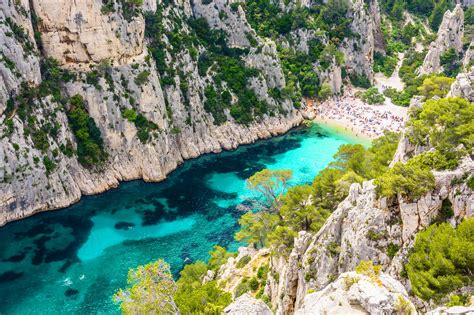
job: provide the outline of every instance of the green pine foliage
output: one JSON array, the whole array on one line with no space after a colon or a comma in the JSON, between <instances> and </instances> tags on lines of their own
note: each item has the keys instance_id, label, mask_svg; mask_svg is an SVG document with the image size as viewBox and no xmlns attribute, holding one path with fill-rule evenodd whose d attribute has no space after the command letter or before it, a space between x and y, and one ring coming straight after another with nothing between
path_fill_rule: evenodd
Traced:
<instances>
[{"instance_id":1,"label":"green pine foliage","mask_svg":"<svg viewBox=\"0 0 474 315\"><path fill-rule=\"evenodd\" d=\"M409 278L414 292L417 296L425 300L433 300L438 301L454 290L469 284L474 280L473 274L474 270L474 219L466 219L455 229L448 223L444 223L433 225L416 235L415 244L410 254L408 263L405 266Z\"/></svg>"},{"instance_id":2,"label":"green pine foliage","mask_svg":"<svg viewBox=\"0 0 474 315\"><path fill-rule=\"evenodd\" d=\"M388 171L376 179L375 184L377 185L379 194L386 197L393 197L399 195L408 200L413 201L417 200L429 191L433 190L435 186L435 179L429 167L424 166L418 159L411 159L406 163L398 162Z\"/></svg>"},{"instance_id":3,"label":"green pine foliage","mask_svg":"<svg viewBox=\"0 0 474 315\"><path fill-rule=\"evenodd\" d=\"M230 293L225 292L217 286L216 280L202 284L203 277L207 274L208 266L206 263L199 261L193 264L186 265L180 273L180 278L177 282L177 290L174 296L174 299L179 309L182 314L221 314L225 307L232 302L232 297Z\"/></svg>"},{"instance_id":4,"label":"green pine foliage","mask_svg":"<svg viewBox=\"0 0 474 315\"><path fill-rule=\"evenodd\" d=\"M385 98L379 91L376 87L372 87L363 92L361 96L362 100L368 104L374 105L377 104L383 104L385 100Z\"/></svg>"},{"instance_id":5,"label":"green pine foliage","mask_svg":"<svg viewBox=\"0 0 474 315\"><path fill-rule=\"evenodd\" d=\"M91 167L99 165L107 159L107 154L104 148L101 133L95 122L89 115L85 107L83 97L77 94L71 97L67 111L67 114L69 122L77 143L77 151L78 161L83 165L87 167Z\"/></svg>"},{"instance_id":6,"label":"green pine foliage","mask_svg":"<svg viewBox=\"0 0 474 315\"><path fill-rule=\"evenodd\" d=\"M448 159L448 165L452 165L463 155L472 152L474 145L474 104L462 98L445 98L437 100L430 100L426 101L422 108L417 110L413 113L413 117L408 123L410 130L408 135L411 142L418 145L425 145L429 144L439 151L443 155ZM462 143L463 149L457 148Z\"/></svg>"}]
</instances>

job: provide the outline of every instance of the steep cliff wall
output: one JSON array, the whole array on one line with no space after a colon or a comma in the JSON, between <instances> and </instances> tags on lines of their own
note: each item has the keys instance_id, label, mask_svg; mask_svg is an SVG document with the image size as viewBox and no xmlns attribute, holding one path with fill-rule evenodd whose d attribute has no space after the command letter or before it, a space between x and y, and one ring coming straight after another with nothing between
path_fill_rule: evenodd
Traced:
<instances>
[{"instance_id":1,"label":"steep cliff wall","mask_svg":"<svg viewBox=\"0 0 474 315\"><path fill-rule=\"evenodd\" d=\"M84 194L99 193L118 185L120 181L142 178L147 181L160 181L185 160L210 152L217 152L285 132L302 121L302 116L292 105L291 101L278 102L268 95L268 89L276 86L284 87L285 82L275 55L275 47L270 43L259 52L254 49L246 56L247 63L261 70L250 82L258 97L281 109L281 113L266 115L248 124L237 124L227 112L227 122L219 125L204 108L204 89L213 79L213 74L199 75L197 62L188 48L171 55L171 43L167 48L165 60L168 68L173 70L175 84L164 84L154 59L150 58L144 36L145 22L140 8L135 12L126 12L118 3L104 12L101 0L91 0L78 2L35 0L14 4L3 2L1 14L10 22L0 24L0 40L3 60L0 64L0 73L4 79L0 85L1 108L0 173L0 225L45 210L65 207L75 202ZM67 99L77 94L82 96L88 113L100 130L108 158L100 167L84 167L66 148L76 148L75 139L64 110L68 106ZM44 89L52 90L47 85L52 74L45 67L46 56L56 59L60 67L70 70L74 79L61 83L61 97L53 94L34 98ZM186 1L163 8L161 23L171 30L177 27L176 21L186 21L193 13L190 3ZM123 112L128 109L143 115L154 127L146 141L139 140L139 127L124 116ZM7 108L16 94L26 99L24 104L19 101ZM144 8L156 11L157 4L146 0ZM234 29L243 28L246 20L242 18L233 24ZM185 34L190 32L186 23L181 23L179 31ZM19 88L23 82L27 83L28 89ZM141 73L147 80L136 79ZM164 35L163 42L171 40ZM202 52L205 47L196 47ZM38 33L34 37L34 27Z\"/></svg>"},{"instance_id":2,"label":"steep cliff wall","mask_svg":"<svg viewBox=\"0 0 474 315\"><path fill-rule=\"evenodd\" d=\"M459 3L452 12L448 10L443 16L443 20L438 31L436 40L430 44L429 50L422 65L418 70L419 74L437 73L441 71L440 56L450 48L453 48L458 54L462 53L463 49L464 21L464 15L462 7Z\"/></svg>"}]
</instances>

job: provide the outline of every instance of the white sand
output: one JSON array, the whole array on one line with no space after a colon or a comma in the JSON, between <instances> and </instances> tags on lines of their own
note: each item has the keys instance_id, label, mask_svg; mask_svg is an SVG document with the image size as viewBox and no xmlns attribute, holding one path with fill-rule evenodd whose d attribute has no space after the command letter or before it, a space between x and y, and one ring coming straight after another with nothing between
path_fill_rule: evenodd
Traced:
<instances>
[{"instance_id":1,"label":"white sand","mask_svg":"<svg viewBox=\"0 0 474 315\"><path fill-rule=\"evenodd\" d=\"M403 127L407 118L407 108L402 107L391 104L379 105L369 105L350 95L349 95L314 105L314 110L316 114L316 121L332 124L336 124L342 127L346 130L352 132L356 135L363 135L372 139L383 135L384 130L389 130L399 132Z\"/></svg>"}]
</instances>

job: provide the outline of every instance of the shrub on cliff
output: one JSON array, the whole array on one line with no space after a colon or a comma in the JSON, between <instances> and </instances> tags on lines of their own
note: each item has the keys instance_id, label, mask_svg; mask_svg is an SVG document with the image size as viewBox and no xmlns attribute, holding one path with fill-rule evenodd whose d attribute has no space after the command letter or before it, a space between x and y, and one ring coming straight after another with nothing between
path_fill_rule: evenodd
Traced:
<instances>
[{"instance_id":1,"label":"shrub on cliff","mask_svg":"<svg viewBox=\"0 0 474 315\"><path fill-rule=\"evenodd\" d=\"M216 281L211 281L204 284L202 283L203 277L207 274L208 266L203 262L199 261L193 264L186 265L180 273L180 278L177 282L177 290L174 298L179 309L182 314L220 314L226 306L232 302L231 294L223 291L218 287Z\"/></svg>"},{"instance_id":2,"label":"shrub on cliff","mask_svg":"<svg viewBox=\"0 0 474 315\"><path fill-rule=\"evenodd\" d=\"M445 98L443 99L426 101L422 108L414 112L411 120L406 124L410 127L409 138L410 142L419 145L431 145L449 160L456 160L462 155L472 151L474 147L474 104L462 98ZM460 144L464 148L457 148Z\"/></svg>"},{"instance_id":3,"label":"shrub on cliff","mask_svg":"<svg viewBox=\"0 0 474 315\"><path fill-rule=\"evenodd\" d=\"M437 225L433 225L416 235L415 244L409 257L409 261L405 268L408 274L414 293L419 297L425 300L433 299L436 301L442 298L454 290L469 284L474 280L473 274L474 270L474 218L466 219L455 229L448 223L444 223Z\"/></svg>"},{"instance_id":4,"label":"shrub on cliff","mask_svg":"<svg viewBox=\"0 0 474 315\"><path fill-rule=\"evenodd\" d=\"M435 186L435 179L429 167L422 164L420 160L416 159L411 159L406 163L398 162L389 170L381 176L376 179L375 183L378 187L378 191L381 196L392 197L399 195L410 201L415 201L417 200L429 191L433 190Z\"/></svg>"},{"instance_id":5,"label":"shrub on cliff","mask_svg":"<svg viewBox=\"0 0 474 315\"><path fill-rule=\"evenodd\" d=\"M83 166L90 167L100 164L107 159L107 154L104 149L100 131L95 122L89 115L86 109L82 96L78 95L71 96L69 107L67 111L67 114L70 125L76 139L78 160Z\"/></svg>"},{"instance_id":6,"label":"shrub on cliff","mask_svg":"<svg viewBox=\"0 0 474 315\"><path fill-rule=\"evenodd\" d=\"M177 307L172 297L176 291L177 287L171 275L169 265L161 259L155 262L129 270L127 282L129 286L126 290L121 289L115 294L113 298L116 303L120 303L120 308L123 314L134 314L169 313L176 313Z\"/></svg>"}]
</instances>

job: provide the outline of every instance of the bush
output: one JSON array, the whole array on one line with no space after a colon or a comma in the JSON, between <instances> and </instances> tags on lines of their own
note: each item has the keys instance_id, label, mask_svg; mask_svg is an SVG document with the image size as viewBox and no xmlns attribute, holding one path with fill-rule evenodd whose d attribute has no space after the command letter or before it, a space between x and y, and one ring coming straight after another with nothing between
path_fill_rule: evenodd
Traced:
<instances>
[{"instance_id":1,"label":"bush","mask_svg":"<svg viewBox=\"0 0 474 315\"><path fill-rule=\"evenodd\" d=\"M422 84L418 89L419 94L425 97L425 99L430 99L435 96L440 97L445 97L448 92L449 92L451 85L454 81L454 79L439 75L432 75L425 78Z\"/></svg>"},{"instance_id":2,"label":"bush","mask_svg":"<svg viewBox=\"0 0 474 315\"><path fill-rule=\"evenodd\" d=\"M474 175L473 176L472 174L466 182L467 186L472 190L474 190Z\"/></svg>"},{"instance_id":3,"label":"bush","mask_svg":"<svg viewBox=\"0 0 474 315\"><path fill-rule=\"evenodd\" d=\"M373 68L374 72L382 72L386 77L390 77L393 73L396 67L398 61L397 58L389 56L385 56L383 55L379 52L375 52L374 55L374 61Z\"/></svg>"},{"instance_id":4,"label":"bush","mask_svg":"<svg viewBox=\"0 0 474 315\"><path fill-rule=\"evenodd\" d=\"M252 292L254 292L258 289L260 284L259 283L258 279L254 277L250 279L249 283L249 287Z\"/></svg>"},{"instance_id":5,"label":"bush","mask_svg":"<svg viewBox=\"0 0 474 315\"><path fill-rule=\"evenodd\" d=\"M67 111L68 119L77 142L77 147L78 161L83 165L87 167L99 165L107 159L107 154L104 149L101 133L94 120L89 116L84 104L83 97L77 94L70 98L70 105Z\"/></svg>"},{"instance_id":6,"label":"bush","mask_svg":"<svg viewBox=\"0 0 474 315\"><path fill-rule=\"evenodd\" d=\"M415 244L409 257L409 261L406 268L414 293L419 297L425 300L433 299L438 301L450 292L465 285L467 285L473 280L474 264L474 218L465 219L455 230L450 224L446 223L431 226L416 235Z\"/></svg>"},{"instance_id":7,"label":"bush","mask_svg":"<svg viewBox=\"0 0 474 315\"><path fill-rule=\"evenodd\" d=\"M418 160L411 159L406 164L399 162L394 165L391 169L381 176L376 179L375 183L378 187L378 191L381 196L392 197L399 195L408 200L415 201L427 193L435 188L435 179L430 169L417 161Z\"/></svg>"},{"instance_id":8,"label":"bush","mask_svg":"<svg viewBox=\"0 0 474 315\"><path fill-rule=\"evenodd\" d=\"M387 255L391 258L392 258L396 255L400 248L399 245L393 243L389 243L387 247Z\"/></svg>"},{"instance_id":9,"label":"bush","mask_svg":"<svg viewBox=\"0 0 474 315\"><path fill-rule=\"evenodd\" d=\"M245 255L247 256L244 256L237 262L236 267L239 269L243 268L245 266L250 262L251 258L249 255Z\"/></svg>"},{"instance_id":10,"label":"bush","mask_svg":"<svg viewBox=\"0 0 474 315\"><path fill-rule=\"evenodd\" d=\"M134 81L139 86L140 86L147 82L148 78L150 74L150 72L145 70L138 74Z\"/></svg>"},{"instance_id":11,"label":"bush","mask_svg":"<svg viewBox=\"0 0 474 315\"><path fill-rule=\"evenodd\" d=\"M250 291L250 288L249 283L247 278L243 278L239 284L237 286L234 291L234 295L236 299L238 297L240 296L249 291Z\"/></svg>"},{"instance_id":12,"label":"bush","mask_svg":"<svg viewBox=\"0 0 474 315\"><path fill-rule=\"evenodd\" d=\"M363 74L354 73L349 75L350 80L353 85L357 87L366 88L366 89L370 87L371 85L371 83L367 76L364 74Z\"/></svg>"},{"instance_id":13,"label":"bush","mask_svg":"<svg viewBox=\"0 0 474 315\"><path fill-rule=\"evenodd\" d=\"M269 266L267 265L263 265L259 267L257 271L257 275L258 279L266 279L269 270Z\"/></svg>"},{"instance_id":14,"label":"bush","mask_svg":"<svg viewBox=\"0 0 474 315\"><path fill-rule=\"evenodd\" d=\"M367 103L372 105L375 104L380 104L384 103L385 99L385 98L379 91L376 87L372 87L368 89L362 94L362 100Z\"/></svg>"},{"instance_id":15,"label":"bush","mask_svg":"<svg viewBox=\"0 0 474 315\"><path fill-rule=\"evenodd\" d=\"M180 278L177 282L177 290L174 296L175 301L179 309L182 314L202 314L207 313L216 314L220 314L227 305L231 303L232 299L231 294L223 291L217 285L216 281L211 281L204 284L202 282L202 278L207 274L208 266L203 262L199 261L194 264L186 265L180 273Z\"/></svg>"},{"instance_id":16,"label":"bush","mask_svg":"<svg viewBox=\"0 0 474 315\"><path fill-rule=\"evenodd\" d=\"M46 174L50 174L56 167L56 163L50 159L46 156L44 156L43 159L43 163L45 167L46 171Z\"/></svg>"}]
</instances>

